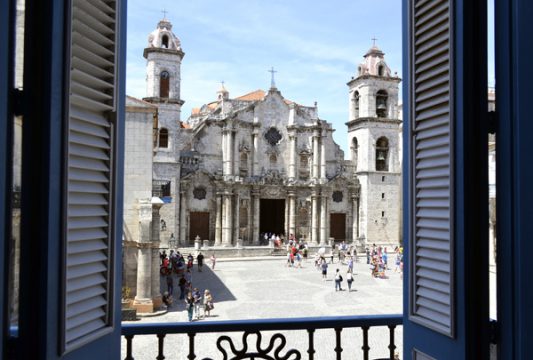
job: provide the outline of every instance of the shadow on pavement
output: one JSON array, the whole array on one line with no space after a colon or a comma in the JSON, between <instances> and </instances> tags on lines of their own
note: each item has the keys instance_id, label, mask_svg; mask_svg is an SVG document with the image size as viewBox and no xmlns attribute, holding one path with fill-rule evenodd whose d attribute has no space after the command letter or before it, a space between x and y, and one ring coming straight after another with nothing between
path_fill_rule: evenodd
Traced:
<instances>
[{"instance_id":1,"label":"shadow on pavement","mask_svg":"<svg viewBox=\"0 0 533 360\"><path fill-rule=\"evenodd\" d=\"M204 265L201 272L199 272L196 263L193 268L192 279L192 288L198 287L203 297L204 289L209 289L212 295L215 304L226 301L233 301L237 299L217 275L216 270L214 271L208 266ZM180 295L180 290L178 284L179 277L175 274L172 275L174 286L174 290L173 294L174 302L173 306L168 311L181 311L185 309L185 301L179 299ZM160 282L161 293L167 292L166 277L161 275Z\"/></svg>"}]
</instances>

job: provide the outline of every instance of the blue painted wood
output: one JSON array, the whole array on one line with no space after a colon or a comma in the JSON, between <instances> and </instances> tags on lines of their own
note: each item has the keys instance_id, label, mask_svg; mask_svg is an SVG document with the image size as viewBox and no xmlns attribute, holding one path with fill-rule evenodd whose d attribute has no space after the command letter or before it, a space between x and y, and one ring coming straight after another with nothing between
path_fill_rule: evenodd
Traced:
<instances>
[{"instance_id":1,"label":"blue painted wood","mask_svg":"<svg viewBox=\"0 0 533 360\"><path fill-rule=\"evenodd\" d=\"M116 240L113 251L113 266L114 282L112 288L114 300L113 327L109 334L64 355L60 355L60 323L62 284L62 214L63 208L62 189L65 103L68 95L64 89L66 68L65 63L68 39L66 29L69 0L26 0L24 83L26 91L24 108L23 153L32 156L24 156L22 166L22 186L25 190L22 199L21 253L25 259L21 270L20 325L18 330L20 342L25 345L18 348L14 358L21 359L120 359L120 300L122 217L122 205L115 209L114 227ZM117 146L114 159L119 169L123 167L125 92L126 1L121 1L117 13L121 16L119 22L121 37L119 48L118 85L117 124L116 128ZM114 199L118 205L123 203L122 185L123 174L121 169L115 176L117 187Z\"/></svg>"},{"instance_id":2,"label":"blue painted wood","mask_svg":"<svg viewBox=\"0 0 533 360\"><path fill-rule=\"evenodd\" d=\"M13 80L12 69L12 59L10 55L12 52L11 41L13 37L13 28L10 19L12 12L12 2L3 0L0 4L0 147L0 257L0 267L1 271L0 282L0 358L6 358L6 350L5 346L8 335L6 320L6 307L8 266L7 255L9 254L8 247L8 239L10 239L10 212L8 204L8 200L11 192L10 185L11 171L11 140L9 136L11 129L12 118L8 94Z\"/></svg>"},{"instance_id":3,"label":"blue painted wood","mask_svg":"<svg viewBox=\"0 0 533 360\"><path fill-rule=\"evenodd\" d=\"M531 119L531 82L533 75L530 59L533 55L533 24L531 20L533 13L533 3L525 0L496 0L495 4L496 82L498 124L497 129L497 189L498 287L499 359L525 359L530 357L533 334L531 327L533 320L533 289L531 285L531 252L533 248L533 225L531 214L531 206L533 199L533 192L530 184L533 178L530 155L533 126Z\"/></svg>"},{"instance_id":4,"label":"blue painted wood","mask_svg":"<svg viewBox=\"0 0 533 360\"><path fill-rule=\"evenodd\" d=\"M409 154L405 151L403 172L406 177L404 183L404 238L405 250L404 281L404 358L411 358L413 350L417 349L437 359L483 359L488 357L488 226L487 132L485 115L487 111L486 50L486 0L455 0L453 4L454 91L454 158L455 168L453 173L455 190L454 205L454 250L453 264L455 287L454 302L455 300L454 337L448 337L409 321L409 269L409 255L408 240L411 236L410 217L412 206L409 190L411 171ZM410 80L409 49L409 27L408 22L409 6L413 6L412 1L403 0L404 76L403 92L404 100L404 150L410 140L412 110L409 103Z\"/></svg>"},{"instance_id":5,"label":"blue painted wood","mask_svg":"<svg viewBox=\"0 0 533 360\"><path fill-rule=\"evenodd\" d=\"M403 317L399 314L395 315L381 315L347 316L318 317L269 319L251 320L217 321L190 323L144 323L140 324L128 323L122 325L122 335L126 336L137 335L145 335L161 333L167 334L194 333L208 333L268 331L321 329L348 328L368 326L369 327L395 325L402 325Z\"/></svg>"}]
</instances>

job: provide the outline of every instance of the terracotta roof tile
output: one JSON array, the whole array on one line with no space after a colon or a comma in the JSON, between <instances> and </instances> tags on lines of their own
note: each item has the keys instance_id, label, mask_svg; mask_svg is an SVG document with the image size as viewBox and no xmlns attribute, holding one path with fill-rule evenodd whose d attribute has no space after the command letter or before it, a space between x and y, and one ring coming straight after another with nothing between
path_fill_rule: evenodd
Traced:
<instances>
[{"instance_id":1,"label":"terracotta roof tile","mask_svg":"<svg viewBox=\"0 0 533 360\"><path fill-rule=\"evenodd\" d=\"M259 89L239 97L235 98L235 100L246 101L255 101L262 100L265 96L266 93L263 90Z\"/></svg>"},{"instance_id":2,"label":"terracotta roof tile","mask_svg":"<svg viewBox=\"0 0 533 360\"><path fill-rule=\"evenodd\" d=\"M191 128L190 124L186 123L182 121L180 121L180 127L184 129L189 129Z\"/></svg>"}]
</instances>

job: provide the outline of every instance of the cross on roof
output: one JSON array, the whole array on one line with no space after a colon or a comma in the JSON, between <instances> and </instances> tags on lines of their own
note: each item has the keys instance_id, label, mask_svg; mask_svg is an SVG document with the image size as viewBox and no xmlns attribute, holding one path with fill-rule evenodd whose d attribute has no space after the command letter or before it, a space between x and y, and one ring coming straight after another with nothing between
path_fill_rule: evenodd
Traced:
<instances>
[{"instance_id":1,"label":"cross on roof","mask_svg":"<svg viewBox=\"0 0 533 360\"><path fill-rule=\"evenodd\" d=\"M371 39L373 42L373 46L377 45L376 44L376 40L377 40L379 39L375 38L375 36Z\"/></svg>"},{"instance_id":2,"label":"cross on roof","mask_svg":"<svg viewBox=\"0 0 533 360\"><path fill-rule=\"evenodd\" d=\"M271 70L269 70L267 71L271 73L271 88L274 89L276 88L275 83L274 75L277 71L276 72L272 66Z\"/></svg>"},{"instance_id":3,"label":"cross on roof","mask_svg":"<svg viewBox=\"0 0 533 360\"><path fill-rule=\"evenodd\" d=\"M166 16L167 12L164 8L162 11L162 12L164 15L163 19L166 19Z\"/></svg>"}]
</instances>

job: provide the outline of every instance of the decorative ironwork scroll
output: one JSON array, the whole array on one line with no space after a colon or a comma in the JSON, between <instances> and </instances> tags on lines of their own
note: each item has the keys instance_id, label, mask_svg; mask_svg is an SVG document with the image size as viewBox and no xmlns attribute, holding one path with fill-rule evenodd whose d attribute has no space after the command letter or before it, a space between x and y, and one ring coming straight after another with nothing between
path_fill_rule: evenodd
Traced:
<instances>
[{"instance_id":1,"label":"decorative ironwork scroll","mask_svg":"<svg viewBox=\"0 0 533 360\"><path fill-rule=\"evenodd\" d=\"M343 201L343 192L341 191L334 191L332 195L332 197L333 201L338 203Z\"/></svg>"},{"instance_id":2,"label":"decorative ironwork scroll","mask_svg":"<svg viewBox=\"0 0 533 360\"><path fill-rule=\"evenodd\" d=\"M244 332L242 341L243 345L241 349L237 349L231 338L225 335L218 338L217 343L217 347L223 356L222 360L241 360L248 359L253 360L257 359L272 360L301 360L301 353L297 350L293 349L286 351L284 355L281 354L287 342L285 336L279 333L274 334L271 338L267 346L263 348L261 345L262 339L262 334L258 331L256 332ZM256 338L255 346L249 346L248 341L248 337L255 334ZM214 360L209 358L205 358L202 360ZM227 346L222 345L227 342Z\"/></svg>"}]
</instances>

